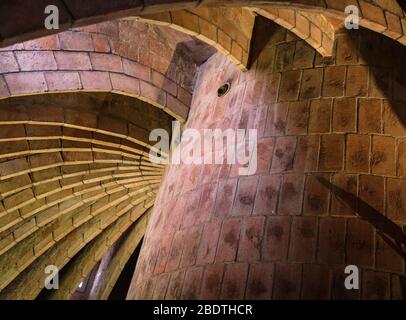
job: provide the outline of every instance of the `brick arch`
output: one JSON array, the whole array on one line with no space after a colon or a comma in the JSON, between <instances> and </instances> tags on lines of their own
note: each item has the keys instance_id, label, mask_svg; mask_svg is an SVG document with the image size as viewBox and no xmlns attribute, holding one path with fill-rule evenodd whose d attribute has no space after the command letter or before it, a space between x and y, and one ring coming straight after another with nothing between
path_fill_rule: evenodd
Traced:
<instances>
[{"instance_id":1,"label":"brick arch","mask_svg":"<svg viewBox=\"0 0 406 320\"><path fill-rule=\"evenodd\" d=\"M135 97L163 110L182 122L186 119L191 99L192 80L187 80L181 73L177 64L187 64L186 59L173 49L167 49L161 52L161 56L146 57L139 54L139 48L131 46L131 40L136 40L135 34L142 34L147 37L151 33L149 29L139 30L140 23L128 21L115 21L102 24L89 26L85 28L72 30L19 44L5 49L0 52L0 99L16 96L47 93L84 91L85 92L112 92ZM150 37L149 42L150 47L162 48L163 44L156 39ZM190 70L188 76L192 79L194 70Z\"/></svg>"},{"instance_id":2,"label":"brick arch","mask_svg":"<svg viewBox=\"0 0 406 320\"><path fill-rule=\"evenodd\" d=\"M148 141L149 129L144 123L153 123L170 131L171 117L158 109L147 107L150 111L146 112L144 103L135 104L118 95L100 98L100 94L69 93L62 97L57 94L33 97L10 98L0 102L0 271L0 296L4 299L34 299L44 286L44 269L46 265L54 264L60 269L66 266L72 258L79 259L78 252L84 247L86 252L93 252L93 258L87 263L96 263L111 245L129 228L137 230L137 234L144 235L148 211L153 205L163 172L164 165L152 163L148 156L151 146ZM87 274L82 273L77 282L65 282L76 287ZM132 110L126 112L121 106L131 106Z\"/></svg>"},{"instance_id":3,"label":"brick arch","mask_svg":"<svg viewBox=\"0 0 406 320\"><path fill-rule=\"evenodd\" d=\"M246 7L253 8L264 15L273 19L306 40L322 54L327 56L331 54L332 38L320 36L321 27L324 23L310 19L311 23L309 26L309 17L301 11L308 11L314 14L326 14L334 19L343 20L345 6L349 4L357 5L360 9L361 18L360 24L364 27L383 34L404 44L406 40L405 30L406 22L404 11L395 0L373 2L361 0L348 1L334 0L317 1L311 0L281 1L246 1L242 3L238 1L199 1L193 2L180 0L169 5L164 2L151 3L145 6L141 1L133 3L124 0L109 4L102 3L98 5L84 6L77 1L65 1L61 8L62 31L73 26L87 25L92 23L106 21L120 17L153 15L154 19L172 25L176 25L184 31L200 36L204 41L216 46L230 56L236 63L245 69L249 51L244 41L239 41L237 37L231 40L235 47L228 48L215 34L215 30L222 30L222 25L207 20L204 12L205 8L223 7ZM4 25L0 29L5 31L0 35L3 40L0 45L5 46L41 35L49 34L51 32L43 29L43 12L38 10L43 8L38 4L31 8L32 17L24 21L24 25L15 22L11 17L20 15L20 4L10 1L6 1L0 11L8 17L2 19ZM181 11L172 11L169 16L165 13L168 9ZM296 16L292 18L292 13L288 10L295 10ZM206 24L202 33L202 23ZM313 26L313 37L311 33L311 26ZM285 10L282 15L278 10Z\"/></svg>"},{"instance_id":4,"label":"brick arch","mask_svg":"<svg viewBox=\"0 0 406 320\"><path fill-rule=\"evenodd\" d=\"M250 41L254 25L255 16L248 9L240 8L195 8L187 10L171 11L154 14L139 15L141 16L136 18L149 23L156 23L161 24L191 35L214 47L231 59L236 64L243 70L247 70L250 47Z\"/></svg>"}]
</instances>

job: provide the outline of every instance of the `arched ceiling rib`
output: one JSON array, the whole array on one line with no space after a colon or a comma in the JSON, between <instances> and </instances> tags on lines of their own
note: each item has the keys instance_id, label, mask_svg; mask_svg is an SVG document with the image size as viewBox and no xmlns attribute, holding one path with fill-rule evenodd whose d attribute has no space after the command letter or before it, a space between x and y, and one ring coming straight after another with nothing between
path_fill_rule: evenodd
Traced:
<instances>
[{"instance_id":1,"label":"arched ceiling rib","mask_svg":"<svg viewBox=\"0 0 406 320\"><path fill-rule=\"evenodd\" d=\"M95 94L72 93L42 95L34 97L10 98L0 101L0 297L4 299L34 299L44 286L45 266L52 264L62 268L84 247L85 252L95 249L99 255L131 225L141 223L139 232L145 232L144 212L152 206L163 174L164 166L150 162L149 151L152 147L148 140L149 129L160 127L170 131L172 118L158 109L132 98L109 94ZM96 257L90 261L96 262L101 259Z\"/></svg>"},{"instance_id":2,"label":"arched ceiling rib","mask_svg":"<svg viewBox=\"0 0 406 320\"><path fill-rule=\"evenodd\" d=\"M357 5L360 10L360 22L361 26L386 35L406 45L406 25L405 12L395 0L382 1L378 0L371 1L359 0L305 0L283 1L229 0L177 1L168 3L164 0L147 2L122 0L112 2L98 1L88 5L84 5L80 2L75 0L60 0L55 4L60 6L61 14L61 30L124 17L138 16L168 24L183 31L196 36L227 54L235 62L243 68L247 67L249 51L249 43L243 38L247 35L241 30L234 37L230 35L232 27L227 18L231 17L238 22L247 15L240 11L242 7L248 8L276 21L295 33L317 49L322 55L327 56L331 54L331 48L334 36L330 37L328 31L322 28L327 22L333 27L342 23L346 15L343 11L347 5ZM41 0L35 3L35 7L29 9L24 2L24 11L20 2L7 0L0 3L0 14L6 15L0 19L1 40L0 46L6 46L18 42L54 32L44 29L43 22L44 17L42 9L48 4ZM207 14L214 10L225 10L228 14L223 14L223 21L216 21L215 14ZM22 20L20 15L23 11L31 13L30 18ZM243 26L252 26L252 22L245 19Z\"/></svg>"}]
</instances>

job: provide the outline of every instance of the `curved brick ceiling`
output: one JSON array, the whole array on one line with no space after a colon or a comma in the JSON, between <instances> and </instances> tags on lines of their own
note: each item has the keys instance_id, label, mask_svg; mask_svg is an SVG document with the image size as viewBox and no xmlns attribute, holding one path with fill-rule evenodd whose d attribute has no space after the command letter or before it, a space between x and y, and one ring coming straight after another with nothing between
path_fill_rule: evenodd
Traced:
<instances>
[{"instance_id":1,"label":"curved brick ceiling","mask_svg":"<svg viewBox=\"0 0 406 320\"><path fill-rule=\"evenodd\" d=\"M197 64L189 54L191 50L191 43L198 45L200 41L184 36L170 39L160 36L164 27L150 26L140 22L118 20L72 30L15 45L0 51L0 98L38 93L77 91L96 91L113 92L136 97L160 108L181 121L185 120L188 112ZM208 57L214 51L208 51ZM182 43L189 43L188 47Z\"/></svg>"},{"instance_id":2,"label":"curved brick ceiling","mask_svg":"<svg viewBox=\"0 0 406 320\"><path fill-rule=\"evenodd\" d=\"M149 162L148 153L151 147L148 143L149 130L159 126L170 131L172 118L160 110L133 98L112 94L101 94L68 93L43 95L32 97L9 98L0 102L0 197L0 298L34 299L44 286L44 267L53 264L61 268L72 258L86 262L81 264L81 273L68 270L62 281L58 294L69 298L71 292L98 261L111 244L128 228L132 228L131 235L140 237L145 233L146 213L153 204L163 171L163 166ZM75 281L70 278L69 273L75 274Z\"/></svg>"},{"instance_id":3,"label":"curved brick ceiling","mask_svg":"<svg viewBox=\"0 0 406 320\"><path fill-rule=\"evenodd\" d=\"M278 23L305 40L324 56L331 56L335 31L343 22L345 17L344 8L348 5L357 5L360 9L360 25L364 27L383 34L404 44L406 43L405 27L406 23L404 11L395 0L384 1L380 0L369 1L359 0L306 0L284 1L217 1L213 0L199 1L181 1L171 2L169 6L165 1L154 1L148 2L120 0L110 4L102 1L97 5L93 2L88 7L76 0L61 0L55 3L60 9L61 23L61 30L65 30L70 27L80 26L113 19L120 17L139 16L150 21L157 21L196 36L207 43L215 47L227 55L244 70L248 67L249 55L249 41L251 37L254 17L247 15L246 10L232 7L245 7ZM21 4L11 0L0 3L0 12L8 17L0 17L1 42L0 46L6 46L24 40L50 33L43 26L44 15L42 8L47 5L46 0L41 0L43 4L36 2L33 8L28 9L24 3L24 10L31 12L29 19L21 17ZM218 8L226 5L227 9L222 9L226 14L218 15Z\"/></svg>"}]
</instances>

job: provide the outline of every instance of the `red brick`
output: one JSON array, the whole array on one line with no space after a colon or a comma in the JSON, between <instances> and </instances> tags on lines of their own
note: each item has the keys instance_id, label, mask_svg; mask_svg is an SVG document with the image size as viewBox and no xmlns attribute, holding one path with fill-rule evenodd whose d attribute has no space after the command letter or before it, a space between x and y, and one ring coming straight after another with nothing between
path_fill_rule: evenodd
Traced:
<instances>
[{"instance_id":1,"label":"red brick","mask_svg":"<svg viewBox=\"0 0 406 320\"><path fill-rule=\"evenodd\" d=\"M243 101L243 105L246 107L250 107L253 106L258 105L262 90L263 90L264 82L259 80L252 80L247 83Z\"/></svg>"},{"instance_id":2,"label":"red brick","mask_svg":"<svg viewBox=\"0 0 406 320\"><path fill-rule=\"evenodd\" d=\"M332 99L323 99L321 100L312 100L310 106L309 129L309 133L326 133L330 132L330 122L332 110Z\"/></svg>"},{"instance_id":3,"label":"red brick","mask_svg":"<svg viewBox=\"0 0 406 320\"><path fill-rule=\"evenodd\" d=\"M387 178L387 217L392 220L402 222L402 223L406 222L406 181L401 179Z\"/></svg>"},{"instance_id":4,"label":"red brick","mask_svg":"<svg viewBox=\"0 0 406 320\"><path fill-rule=\"evenodd\" d=\"M356 208L357 202L356 204L357 190L358 184L356 175L337 174L333 176L332 183L332 195L331 214L340 216L344 215L353 216L355 213L353 208ZM336 194L335 189L338 188L348 193L354 197L353 200L347 199L343 199Z\"/></svg>"},{"instance_id":5,"label":"red brick","mask_svg":"<svg viewBox=\"0 0 406 320\"><path fill-rule=\"evenodd\" d=\"M372 173L382 175L396 175L396 168L395 139L391 137L377 136L373 136L372 141L371 167Z\"/></svg>"},{"instance_id":6,"label":"red brick","mask_svg":"<svg viewBox=\"0 0 406 320\"><path fill-rule=\"evenodd\" d=\"M272 295L272 288L274 280L274 267L272 263L260 263L256 264L251 264L250 267L249 274L247 282L246 294L245 299L263 300L267 300L271 299Z\"/></svg>"},{"instance_id":7,"label":"red brick","mask_svg":"<svg viewBox=\"0 0 406 320\"><path fill-rule=\"evenodd\" d=\"M332 123L334 132L356 132L356 117L357 111L356 107L357 107L355 98L339 98L334 100L333 122Z\"/></svg>"},{"instance_id":8,"label":"red brick","mask_svg":"<svg viewBox=\"0 0 406 320\"><path fill-rule=\"evenodd\" d=\"M185 272L184 270L180 270L173 273L172 273L167 290L165 297L166 300L173 300L180 299L181 294L183 285L183 281L185 276Z\"/></svg>"},{"instance_id":9,"label":"red brick","mask_svg":"<svg viewBox=\"0 0 406 320\"><path fill-rule=\"evenodd\" d=\"M55 57L58 67L59 70L89 70L92 68L88 54L83 52L54 52Z\"/></svg>"},{"instance_id":10,"label":"red brick","mask_svg":"<svg viewBox=\"0 0 406 320\"><path fill-rule=\"evenodd\" d=\"M92 40L95 52L103 52L105 53L110 52L110 47L109 42L107 37L102 35L97 34L93 34L92 36Z\"/></svg>"},{"instance_id":11,"label":"red brick","mask_svg":"<svg viewBox=\"0 0 406 320\"><path fill-rule=\"evenodd\" d=\"M158 299L162 300L165 298L165 294L169 283L170 274L162 274L156 278L156 281L154 291L152 298L153 299Z\"/></svg>"},{"instance_id":12,"label":"red brick","mask_svg":"<svg viewBox=\"0 0 406 320\"><path fill-rule=\"evenodd\" d=\"M213 213L214 208L215 204L215 200L217 192L217 183L211 183L213 184L208 184L202 187L200 203L199 210L200 215L197 217L196 222L197 223L205 222L209 221Z\"/></svg>"},{"instance_id":13,"label":"red brick","mask_svg":"<svg viewBox=\"0 0 406 320\"><path fill-rule=\"evenodd\" d=\"M356 96L354 97L366 96L368 87L368 66L349 66L347 71L346 90L346 95L349 96Z\"/></svg>"},{"instance_id":14,"label":"red brick","mask_svg":"<svg viewBox=\"0 0 406 320\"><path fill-rule=\"evenodd\" d=\"M337 36L337 52L336 63L340 65L343 64L345 65L355 63L358 61L358 47L356 39L356 37L352 36L353 35L346 33L348 34L342 34Z\"/></svg>"},{"instance_id":15,"label":"red brick","mask_svg":"<svg viewBox=\"0 0 406 320\"><path fill-rule=\"evenodd\" d=\"M381 133L381 100L377 99L370 99L364 98L359 100L358 123L359 132L372 133Z\"/></svg>"},{"instance_id":16,"label":"red brick","mask_svg":"<svg viewBox=\"0 0 406 320\"><path fill-rule=\"evenodd\" d=\"M280 137L276 139L275 148L271 170L271 172L278 172L289 171L293 169L295 151L296 149L296 137Z\"/></svg>"},{"instance_id":17,"label":"red brick","mask_svg":"<svg viewBox=\"0 0 406 320\"><path fill-rule=\"evenodd\" d=\"M28 41L23 43L25 51L26 50L59 50L60 48L58 35L50 35L48 36L47 36Z\"/></svg>"},{"instance_id":18,"label":"red brick","mask_svg":"<svg viewBox=\"0 0 406 320\"><path fill-rule=\"evenodd\" d=\"M302 206L303 184L303 174L284 174L281 189L278 206L278 214L291 215L296 215L301 213Z\"/></svg>"},{"instance_id":19,"label":"red brick","mask_svg":"<svg viewBox=\"0 0 406 320\"><path fill-rule=\"evenodd\" d=\"M383 100L383 121L384 133L397 137L398 136L405 136L405 129L402 118L405 119L406 115L405 109L406 105L404 102L394 102L386 100Z\"/></svg>"},{"instance_id":20,"label":"red brick","mask_svg":"<svg viewBox=\"0 0 406 320\"><path fill-rule=\"evenodd\" d=\"M225 181L220 181L218 188L219 191L217 195L215 211L214 215L217 217L224 217L230 215L233 203L234 197L235 192L237 184L237 179Z\"/></svg>"},{"instance_id":21,"label":"red brick","mask_svg":"<svg viewBox=\"0 0 406 320\"><path fill-rule=\"evenodd\" d=\"M181 299L191 300L195 300L199 297L201 280L203 276L203 271L204 271L202 267L197 267L199 268L188 269L185 276L184 281L182 292Z\"/></svg>"},{"instance_id":22,"label":"red brick","mask_svg":"<svg viewBox=\"0 0 406 320\"><path fill-rule=\"evenodd\" d=\"M159 104L159 105L164 106L166 105L166 96L165 92L160 89L146 82L140 80L140 84L141 96L147 99Z\"/></svg>"},{"instance_id":23,"label":"red brick","mask_svg":"<svg viewBox=\"0 0 406 320\"><path fill-rule=\"evenodd\" d=\"M177 98L184 104L188 106L191 104L192 98L192 94L190 93L186 90L181 87L178 87Z\"/></svg>"},{"instance_id":24,"label":"red brick","mask_svg":"<svg viewBox=\"0 0 406 320\"><path fill-rule=\"evenodd\" d=\"M140 84L139 80L120 74L111 73L110 76L112 86L113 90L116 90L124 92L130 94L138 96L140 93Z\"/></svg>"},{"instance_id":25,"label":"red brick","mask_svg":"<svg viewBox=\"0 0 406 320\"><path fill-rule=\"evenodd\" d=\"M14 95L22 94L26 93L43 92L47 91L47 86L45 78L43 72L30 72L28 73L24 73L6 74L5 79L11 94Z\"/></svg>"},{"instance_id":26,"label":"red brick","mask_svg":"<svg viewBox=\"0 0 406 320\"><path fill-rule=\"evenodd\" d=\"M319 170L326 171L332 171L341 170L343 165L344 140L344 135L332 134L330 135L324 135L321 137L321 141L319 161Z\"/></svg>"},{"instance_id":27,"label":"red brick","mask_svg":"<svg viewBox=\"0 0 406 320\"><path fill-rule=\"evenodd\" d=\"M286 260L288 252L289 240L290 229L291 221L290 217L274 216L269 216L266 223L265 230L264 238L262 248L262 260L269 261L282 260Z\"/></svg>"},{"instance_id":28,"label":"red brick","mask_svg":"<svg viewBox=\"0 0 406 320\"><path fill-rule=\"evenodd\" d=\"M209 264L214 262L215 255L221 227L221 220L216 220L209 221L204 227L197 257L196 264Z\"/></svg>"},{"instance_id":29,"label":"red brick","mask_svg":"<svg viewBox=\"0 0 406 320\"><path fill-rule=\"evenodd\" d=\"M270 168L273 156L273 152L274 142L273 138L263 138L258 141L257 146L257 163L256 174L267 173L268 173ZM255 160L251 159L250 162L254 161ZM243 167L248 167L248 165L247 165ZM240 164L239 167L241 166Z\"/></svg>"},{"instance_id":30,"label":"red brick","mask_svg":"<svg viewBox=\"0 0 406 320\"><path fill-rule=\"evenodd\" d=\"M274 104L270 104L268 110L267 122L266 123L264 135L267 136L274 136L283 135L285 132L287 120L288 106L290 105L287 103L278 103Z\"/></svg>"},{"instance_id":31,"label":"red brick","mask_svg":"<svg viewBox=\"0 0 406 320\"><path fill-rule=\"evenodd\" d=\"M370 206L381 213L383 213L384 204L384 181L383 177L367 175L360 175L359 186L359 196L361 200L365 202Z\"/></svg>"},{"instance_id":32,"label":"red brick","mask_svg":"<svg viewBox=\"0 0 406 320\"><path fill-rule=\"evenodd\" d=\"M238 263L234 263L232 264L228 264L225 271L224 276L220 299L225 300L231 299L240 300L244 298L245 291L245 287L248 271L248 264Z\"/></svg>"},{"instance_id":33,"label":"red brick","mask_svg":"<svg viewBox=\"0 0 406 320\"><path fill-rule=\"evenodd\" d=\"M251 215L254 203L255 203L255 197L257 188L258 178L256 175L251 177L245 177L239 178L237 190L233 208L232 215Z\"/></svg>"},{"instance_id":34,"label":"red brick","mask_svg":"<svg viewBox=\"0 0 406 320\"><path fill-rule=\"evenodd\" d=\"M370 74L369 96L379 98L392 98L393 87L392 82L392 73L391 69L387 68L378 67L370 66Z\"/></svg>"},{"instance_id":35,"label":"red brick","mask_svg":"<svg viewBox=\"0 0 406 320\"><path fill-rule=\"evenodd\" d=\"M301 277L302 269L300 264L279 264L279 263L275 265L275 281L273 290L273 299L281 299L285 300L294 299L299 299L300 295L301 283Z\"/></svg>"},{"instance_id":36,"label":"red brick","mask_svg":"<svg viewBox=\"0 0 406 320\"><path fill-rule=\"evenodd\" d=\"M334 264L344 264L345 254L345 233L346 223L345 219L341 218L323 218L319 220L319 237L318 242L317 261L320 263L329 265Z\"/></svg>"},{"instance_id":37,"label":"red brick","mask_svg":"<svg viewBox=\"0 0 406 320\"><path fill-rule=\"evenodd\" d=\"M360 3L362 14L365 19L370 21L369 23L373 22L372 23L372 25L378 27L379 25L379 29L372 28L372 30L380 32L386 29L386 22L384 14L384 12L380 6L374 5L365 1L360 1Z\"/></svg>"},{"instance_id":38,"label":"red brick","mask_svg":"<svg viewBox=\"0 0 406 320\"><path fill-rule=\"evenodd\" d=\"M206 267L203 278L200 299L207 300L211 300L218 299L220 294L221 286L223 277L224 269L225 264L211 264Z\"/></svg>"},{"instance_id":39,"label":"red brick","mask_svg":"<svg viewBox=\"0 0 406 320\"><path fill-rule=\"evenodd\" d=\"M392 272L399 273L403 272L404 265L402 257L384 240L378 234L377 238L376 249L376 265L377 269Z\"/></svg>"},{"instance_id":40,"label":"red brick","mask_svg":"<svg viewBox=\"0 0 406 320\"><path fill-rule=\"evenodd\" d=\"M309 46L307 42L303 41L297 41L296 44L294 59L293 64L294 68L309 68L313 67L315 52L311 46ZM297 30L301 33L306 32L302 35L304 40L309 34L309 22L304 16L300 15L300 20L298 15L297 25L298 29Z\"/></svg>"},{"instance_id":41,"label":"red brick","mask_svg":"<svg viewBox=\"0 0 406 320\"><path fill-rule=\"evenodd\" d=\"M171 271L176 270L179 266L185 241L186 232L185 230L181 230L176 232L174 237L166 266L166 271Z\"/></svg>"},{"instance_id":42,"label":"red brick","mask_svg":"<svg viewBox=\"0 0 406 320\"><path fill-rule=\"evenodd\" d=\"M45 73L45 77L48 85L48 89L51 91L70 90L78 90L82 88L79 75L77 72L67 72L59 71L57 72L49 72Z\"/></svg>"},{"instance_id":43,"label":"red brick","mask_svg":"<svg viewBox=\"0 0 406 320\"><path fill-rule=\"evenodd\" d=\"M306 176L305 191L304 204L303 213L311 215L323 215L328 213L329 199L330 193L329 188L325 186L318 180L318 176L311 174ZM328 175L321 175L320 177L328 181L331 179Z\"/></svg>"},{"instance_id":44,"label":"red brick","mask_svg":"<svg viewBox=\"0 0 406 320\"><path fill-rule=\"evenodd\" d=\"M171 247L172 242L173 238L173 234L169 232L169 234L162 235L161 240L161 246L160 250L154 270L154 275L160 274L164 272Z\"/></svg>"},{"instance_id":45,"label":"red brick","mask_svg":"<svg viewBox=\"0 0 406 320\"><path fill-rule=\"evenodd\" d=\"M171 80L167 78L163 75L153 70L151 70L151 79L153 84L158 87L163 89L174 96L178 95L177 94L177 87L176 83Z\"/></svg>"},{"instance_id":46,"label":"red brick","mask_svg":"<svg viewBox=\"0 0 406 320\"><path fill-rule=\"evenodd\" d=\"M49 51L25 51L21 52L16 52L17 59L22 71L33 71L52 70L56 70L57 68L56 62L54 58L53 53Z\"/></svg>"},{"instance_id":47,"label":"red brick","mask_svg":"<svg viewBox=\"0 0 406 320\"><path fill-rule=\"evenodd\" d=\"M295 217L292 224L290 244L289 255L289 260L297 262L310 262L314 261L315 257L317 236L317 222L316 217Z\"/></svg>"},{"instance_id":48,"label":"red brick","mask_svg":"<svg viewBox=\"0 0 406 320\"><path fill-rule=\"evenodd\" d=\"M321 86L323 73L323 69L321 68L317 68L315 69L310 69L304 70L300 92L300 98L303 99L317 98L320 97L321 91Z\"/></svg>"},{"instance_id":49,"label":"red brick","mask_svg":"<svg viewBox=\"0 0 406 320\"><path fill-rule=\"evenodd\" d=\"M258 189L256 196L255 204L254 209L254 214L266 215L275 214L276 210L276 206L280 188L280 181L281 179L279 175L262 175L259 180Z\"/></svg>"},{"instance_id":50,"label":"red brick","mask_svg":"<svg viewBox=\"0 0 406 320\"><path fill-rule=\"evenodd\" d=\"M361 173L359 172L369 173L369 159L370 137L366 135L349 134L347 137L346 167L346 171L348 172Z\"/></svg>"},{"instance_id":51,"label":"red brick","mask_svg":"<svg viewBox=\"0 0 406 320\"><path fill-rule=\"evenodd\" d=\"M10 96L10 92L9 91L5 80L3 76L0 76L0 97L6 97Z\"/></svg>"},{"instance_id":52,"label":"red brick","mask_svg":"<svg viewBox=\"0 0 406 320\"><path fill-rule=\"evenodd\" d=\"M301 101L295 102L290 103L289 108L286 133L290 135L306 134L308 129L309 107L307 101Z\"/></svg>"},{"instance_id":53,"label":"red brick","mask_svg":"<svg viewBox=\"0 0 406 320\"><path fill-rule=\"evenodd\" d=\"M300 70L297 70L293 71L288 71L283 73L282 76L279 94L279 100L282 101L290 101L295 100L298 98L300 83L301 76L301 72Z\"/></svg>"},{"instance_id":54,"label":"red brick","mask_svg":"<svg viewBox=\"0 0 406 320\"><path fill-rule=\"evenodd\" d=\"M1 60L0 69L0 73L16 72L19 71L19 67L15 58L13 54L13 52L0 52L0 62Z\"/></svg>"},{"instance_id":55,"label":"red brick","mask_svg":"<svg viewBox=\"0 0 406 320\"><path fill-rule=\"evenodd\" d=\"M329 267L324 266L305 264L303 267L303 286L301 296L302 299L317 300L326 300L330 298L331 280Z\"/></svg>"},{"instance_id":56,"label":"red brick","mask_svg":"<svg viewBox=\"0 0 406 320\"><path fill-rule=\"evenodd\" d=\"M253 261L260 260L260 256L262 240L264 231L265 217L248 217L244 219L244 224L238 251L238 261Z\"/></svg>"},{"instance_id":57,"label":"red brick","mask_svg":"<svg viewBox=\"0 0 406 320\"><path fill-rule=\"evenodd\" d=\"M196 221L196 217L199 213L198 208L199 210L199 203L201 194L200 189L184 195L185 199L187 199L186 204L186 205L183 217L181 217L181 228L188 228L192 226L195 222Z\"/></svg>"},{"instance_id":58,"label":"red brick","mask_svg":"<svg viewBox=\"0 0 406 320\"><path fill-rule=\"evenodd\" d=\"M100 90L109 91L112 89L110 79L109 73L105 72L93 71L84 71L79 73L83 87L84 90Z\"/></svg>"},{"instance_id":59,"label":"red brick","mask_svg":"<svg viewBox=\"0 0 406 320\"><path fill-rule=\"evenodd\" d=\"M398 160L397 158L398 174L400 176L406 176L406 139L400 139L402 140L398 140Z\"/></svg>"},{"instance_id":60,"label":"red brick","mask_svg":"<svg viewBox=\"0 0 406 320\"><path fill-rule=\"evenodd\" d=\"M363 288L362 293L362 299L370 299L375 300L390 299L390 281L389 274L380 272L366 270L363 272L362 283Z\"/></svg>"},{"instance_id":61,"label":"red brick","mask_svg":"<svg viewBox=\"0 0 406 320\"><path fill-rule=\"evenodd\" d=\"M186 120L189 110L188 106L185 105L176 98L173 97L169 94L167 94L167 107L173 112L177 115Z\"/></svg>"},{"instance_id":62,"label":"red brick","mask_svg":"<svg viewBox=\"0 0 406 320\"><path fill-rule=\"evenodd\" d=\"M202 228L200 227L195 226L188 229L188 230L185 237L185 244L182 255L182 258L180 262L180 267L187 267L191 266L195 264L198 252L198 250L200 242L200 237L202 232Z\"/></svg>"},{"instance_id":63,"label":"red brick","mask_svg":"<svg viewBox=\"0 0 406 320\"><path fill-rule=\"evenodd\" d=\"M220 235L216 257L216 261L234 261L236 257L240 235L240 218L233 218L224 220L222 228Z\"/></svg>"},{"instance_id":64,"label":"red brick","mask_svg":"<svg viewBox=\"0 0 406 320\"><path fill-rule=\"evenodd\" d=\"M273 103L277 101L278 93L280 78L280 74L278 73L276 74L269 74L265 75L263 90L261 96L260 102L267 104Z\"/></svg>"},{"instance_id":65,"label":"red brick","mask_svg":"<svg viewBox=\"0 0 406 320\"><path fill-rule=\"evenodd\" d=\"M59 34L59 38L60 46L62 50L77 51L94 51L94 49L92 39L90 34L78 32L66 31Z\"/></svg>"},{"instance_id":66,"label":"red brick","mask_svg":"<svg viewBox=\"0 0 406 320\"><path fill-rule=\"evenodd\" d=\"M123 71L123 67L121 57L115 55L102 53L90 53L90 57L92 64L94 70L106 71L122 73Z\"/></svg>"},{"instance_id":67,"label":"red brick","mask_svg":"<svg viewBox=\"0 0 406 320\"><path fill-rule=\"evenodd\" d=\"M133 61L125 59L122 59L123 63L124 73L133 77L147 81L151 81L151 72L150 68Z\"/></svg>"},{"instance_id":68,"label":"red brick","mask_svg":"<svg viewBox=\"0 0 406 320\"><path fill-rule=\"evenodd\" d=\"M328 97L334 97L343 96L344 92L345 82L345 73L346 69L345 66L335 66L333 67L326 67L324 70L323 94L323 96Z\"/></svg>"},{"instance_id":69,"label":"red brick","mask_svg":"<svg viewBox=\"0 0 406 320\"><path fill-rule=\"evenodd\" d=\"M293 63L295 50L295 43L293 42L287 43L281 43L281 44L277 46L277 49L275 61L275 71L278 71L277 72L291 69L293 67ZM292 14L293 14L293 20L294 18L294 12L288 12Z\"/></svg>"},{"instance_id":70,"label":"red brick","mask_svg":"<svg viewBox=\"0 0 406 320\"><path fill-rule=\"evenodd\" d=\"M374 235L373 228L370 223L357 218L355 219L349 219L348 224L347 238L346 247L347 259L346 263L355 265L359 267L362 266L372 266L373 261L374 241Z\"/></svg>"},{"instance_id":71,"label":"red brick","mask_svg":"<svg viewBox=\"0 0 406 320\"><path fill-rule=\"evenodd\" d=\"M313 135L303 136L299 137L296 149L294 163L294 172L300 172L313 171L317 170L317 166L319 150L320 140L319 136Z\"/></svg>"}]
</instances>

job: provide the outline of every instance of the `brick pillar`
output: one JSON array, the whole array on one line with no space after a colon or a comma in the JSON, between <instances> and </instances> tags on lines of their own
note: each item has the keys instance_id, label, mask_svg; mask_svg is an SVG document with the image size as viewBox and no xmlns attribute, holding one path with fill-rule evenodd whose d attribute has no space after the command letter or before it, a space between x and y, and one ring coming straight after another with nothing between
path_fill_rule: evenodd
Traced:
<instances>
[{"instance_id":1,"label":"brick pillar","mask_svg":"<svg viewBox=\"0 0 406 320\"><path fill-rule=\"evenodd\" d=\"M405 48L380 35L364 31L338 35L333 59L324 60L308 45L282 28L273 27L269 41L246 74L240 71L221 54L216 54L200 68L187 128L249 128L258 130L258 170L253 176L239 176L235 165L172 165L166 171L129 293L128 298L203 299L233 298L238 299L273 299L320 298L335 299L402 298L401 280L405 273L405 261L388 243L388 239L405 240L400 227L406 224L406 144L405 133L406 113ZM360 273L360 290L345 290L344 285L344 267L351 264L358 266ZM222 98L217 97L217 89L225 80L232 83L232 90Z\"/></svg>"}]
</instances>

